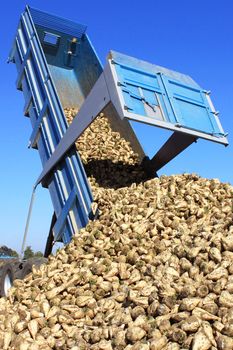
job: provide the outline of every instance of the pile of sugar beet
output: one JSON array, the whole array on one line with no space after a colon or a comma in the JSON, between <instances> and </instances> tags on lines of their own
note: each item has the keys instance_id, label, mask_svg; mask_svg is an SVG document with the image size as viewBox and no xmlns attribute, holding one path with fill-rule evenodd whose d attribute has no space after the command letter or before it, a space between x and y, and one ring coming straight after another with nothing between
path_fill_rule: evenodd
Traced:
<instances>
[{"instance_id":1,"label":"pile of sugar beet","mask_svg":"<svg viewBox=\"0 0 233 350\"><path fill-rule=\"evenodd\" d=\"M78 350L90 349L97 350L168 350L189 349L198 350L233 349L233 211L232 207L233 189L229 184L225 184L216 179L208 180L193 174L160 177L148 180L139 164L137 155L133 152L128 143L112 130L106 117L101 116L85 131L76 144L85 167L95 199L93 210L99 209L99 217L75 235L71 243L49 258L47 263L22 280L16 280L7 298L0 299L0 349L31 350L67 349ZM73 118L74 111L68 110L66 114L69 121Z\"/></svg>"}]
</instances>

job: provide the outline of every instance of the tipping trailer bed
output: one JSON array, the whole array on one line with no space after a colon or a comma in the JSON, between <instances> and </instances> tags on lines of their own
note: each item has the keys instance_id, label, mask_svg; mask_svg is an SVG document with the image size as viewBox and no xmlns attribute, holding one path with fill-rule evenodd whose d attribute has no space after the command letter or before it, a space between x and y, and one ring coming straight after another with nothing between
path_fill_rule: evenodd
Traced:
<instances>
[{"instance_id":1,"label":"tipping trailer bed","mask_svg":"<svg viewBox=\"0 0 233 350\"><path fill-rule=\"evenodd\" d=\"M33 128L29 143L30 147L38 149L42 163L43 169L36 183L48 187L54 207L54 214L51 226L52 240L68 243L75 232L82 227L85 227L89 220L94 218L91 205L93 199L90 187L82 163L74 145L75 141L97 116L102 111L106 113L114 130L119 131L124 138L130 142L132 147L138 154L146 169L153 177L159 169L199 138L205 139L227 145L227 139L207 91L202 88L188 76L113 51L109 54L106 66L103 68L86 33L86 27L68 20L31 8L27 6L21 17L9 61L15 62L18 73L17 88L23 91L25 100L24 115L29 117ZM173 131L172 135L150 161L146 155L137 137L132 121L160 127ZM64 115L64 108L77 108L79 111L69 128ZM52 243L50 234L50 248Z\"/></svg>"},{"instance_id":2,"label":"tipping trailer bed","mask_svg":"<svg viewBox=\"0 0 233 350\"><path fill-rule=\"evenodd\" d=\"M25 100L24 115L30 119L33 130L29 140L29 147L38 149L43 168L54 152L58 144L67 130L68 126L64 113L64 108L74 108L79 109L87 96L103 71L101 64L86 33L86 26L78 24L27 6L21 17L12 49L8 60L16 64L18 75L16 83L17 89L22 90ZM69 242L73 234L79 229L86 226L89 220L94 218L91 205L93 199L90 187L81 161L75 147L71 147L68 154L53 173L42 183L43 187L48 187L54 208L54 214L51 227L54 241L60 241L65 244ZM144 158L144 153L131 128L127 121L120 121L113 121L115 130L119 131L134 144L136 151Z\"/></svg>"},{"instance_id":3,"label":"tipping trailer bed","mask_svg":"<svg viewBox=\"0 0 233 350\"><path fill-rule=\"evenodd\" d=\"M63 136L68 126L63 110L68 105L74 107L81 104L101 72L101 66L96 56L89 40L85 32L87 27L67 21L58 21L55 16L45 14L37 10L27 7L21 17L10 59L14 61L18 72L18 76L16 84L18 89L23 91L25 101L24 114L30 118L33 130L30 137L29 146L38 149L43 166L54 151L57 145ZM72 235L77 229L86 225L92 214L91 208L92 194L79 155L73 147L68 155L49 179L48 183L42 185L48 187L51 197L56 217L56 221L53 230L55 240L66 243L70 241ZM75 70L75 49L70 55L67 50L71 50L73 36L77 39L76 47L79 51L81 57L87 55L91 61L92 75L83 86L75 77L80 73ZM88 71L90 63L83 61ZM65 87L67 99L62 98ZM75 97L72 89L76 92ZM50 26L54 28L52 32Z\"/></svg>"}]
</instances>

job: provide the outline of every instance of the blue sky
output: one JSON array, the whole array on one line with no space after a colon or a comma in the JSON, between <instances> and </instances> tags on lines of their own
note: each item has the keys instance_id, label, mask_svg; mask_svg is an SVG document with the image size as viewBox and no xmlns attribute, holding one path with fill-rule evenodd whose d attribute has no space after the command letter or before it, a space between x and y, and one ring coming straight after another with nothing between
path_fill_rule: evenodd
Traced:
<instances>
[{"instance_id":1,"label":"blue sky","mask_svg":"<svg viewBox=\"0 0 233 350\"><path fill-rule=\"evenodd\" d=\"M142 1L108 1L104 0L94 1L53 1L33 0L28 4L39 9L56 14L87 25L89 36L103 64L110 49L140 58L190 75L204 88L212 91L212 99L216 108L220 113L220 119L225 131L229 133L230 146L226 147L202 140L193 145L158 173L170 175L185 172L195 172L207 178L218 178L222 181L233 183L233 150L232 146L233 118L233 28L232 24L233 2L229 0L215 1L188 0L167 1L146 0ZM19 18L27 2L21 0L13 2L5 2L1 5L0 24L1 39L0 50L0 72L1 126L0 149L1 158L0 189L1 196L0 207L1 218L0 233L0 245L5 244L19 251L21 244L32 187L42 168L37 151L27 149L28 140L31 133L30 121L23 116L22 110L24 103L22 94L15 89L16 71L14 64L6 64L8 53L11 47ZM27 242L36 250L43 250L51 219L52 209L50 198L46 189L38 188ZM154 134L143 142L149 154L153 155L170 133L158 129L150 132ZM140 137L143 138L145 130L141 128Z\"/></svg>"}]
</instances>

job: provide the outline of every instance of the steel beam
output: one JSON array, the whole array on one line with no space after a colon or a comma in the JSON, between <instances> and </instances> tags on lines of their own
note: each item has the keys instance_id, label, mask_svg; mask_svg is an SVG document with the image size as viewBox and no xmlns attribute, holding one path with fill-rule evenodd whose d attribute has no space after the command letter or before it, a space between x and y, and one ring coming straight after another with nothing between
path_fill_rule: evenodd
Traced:
<instances>
[{"instance_id":1,"label":"steel beam","mask_svg":"<svg viewBox=\"0 0 233 350\"><path fill-rule=\"evenodd\" d=\"M31 104L33 100L31 91L28 95L27 100L25 102L23 109L24 116L27 116L28 118L29 114L29 109Z\"/></svg>"},{"instance_id":2,"label":"steel beam","mask_svg":"<svg viewBox=\"0 0 233 350\"><path fill-rule=\"evenodd\" d=\"M42 120L47 111L48 107L48 103L47 99L46 99L41 110L37 120L35 124L31 135L29 140L29 144L28 147L30 147L34 148L36 143L37 138L40 130Z\"/></svg>"},{"instance_id":3,"label":"steel beam","mask_svg":"<svg viewBox=\"0 0 233 350\"><path fill-rule=\"evenodd\" d=\"M21 90L23 75L24 77L24 70L27 65L27 61L29 57L31 54L31 47L29 46L25 55L24 54L23 62L20 68L20 70L18 74L18 77L16 81L16 86L18 90Z\"/></svg>"},{"instance_id":4,"label":"steel beam","mask_svg":"<svg viewBox=\"0 0 233 350\"><path fill-rule=\"evenodd\" d=\"M160 169L184 150L194 142L196 142L197 138L196 136L181 133L179 132L174 132L171 136L155 155L149 162L147 162L146 166L148 166L150 173L155 175L158 170Z\"/></svg>"},{"instance_id":5,"label":"steel beam","mask_svg":"<svg viewBox=\"0 0 233 350\"><path fill-rule=\"evenodd\" d=\"M46 245L44 253L44 257L47 258L51 254L54 242L53 228L56 222L56 215L54 211L52 218L50 227L49 232L47 239Z\"/></svg>"},{"instance_id":6,"label":"steel beam","mask_svg":"<svg viewBox=\"0 0 233 350\"><path fill-rule=\"evenodd\" d=\"M76 191L74 188L70 193L68 198L66 202L61 211L61 212L57 218L55 225L53 226L54 240L56 241L60 239L64 225L68 215L69 211L71 210L74 203L76 199Z\"/></svg>"}]
</instances>

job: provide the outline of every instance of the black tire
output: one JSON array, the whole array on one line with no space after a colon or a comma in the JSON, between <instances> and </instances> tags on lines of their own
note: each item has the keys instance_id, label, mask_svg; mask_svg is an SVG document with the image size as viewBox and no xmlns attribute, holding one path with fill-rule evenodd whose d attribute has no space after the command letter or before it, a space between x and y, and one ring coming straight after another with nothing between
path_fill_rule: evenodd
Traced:
<instances>
[{"instance_id":1,"label":"black tire","mask_svg":"<svg viewBox=\"0 0 233 350\"><path fill-rule=\"evenodd\" d=\"M23 267L21 273L21 279L25 278L26 276L32 272L32 267L34 266L38 268L43 264L47 262L47 259L42 257L40 258L32 258L27 260L23 265Z\"/></svg>"},{"instance_id":2,"label":"black tire","mask_svg":"<svg viewBox=\"0 0 233 350\"><path fill-rule=\"evenodd\" d=\"M7 263L0 267L0 296L3 297L7 296L7 293L10 287L12 286L14 278L14 270L11 264Z\"/></svg>"}]
</instances>

